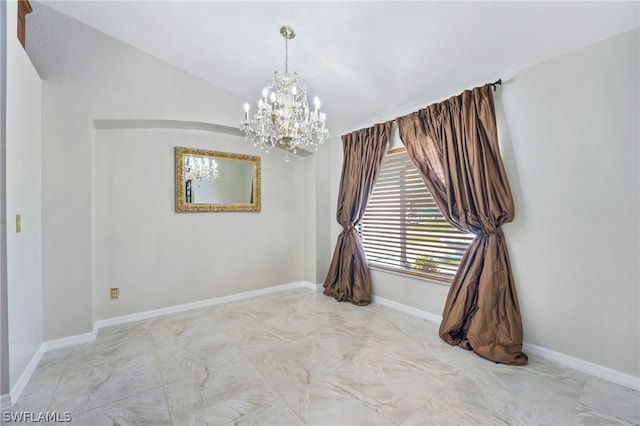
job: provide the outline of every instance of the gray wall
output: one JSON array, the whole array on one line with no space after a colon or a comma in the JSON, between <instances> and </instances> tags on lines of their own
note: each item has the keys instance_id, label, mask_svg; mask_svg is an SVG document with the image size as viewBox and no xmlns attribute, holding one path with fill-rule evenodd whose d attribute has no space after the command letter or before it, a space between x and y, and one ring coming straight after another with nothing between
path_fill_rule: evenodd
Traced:
<instances>
[{"instance_id":1,"label":"gray wall","mask_svg":"<svg viewBox=\"0 0 640 426\"><path fill-rule=\"evenodd\" d=\"M316 283L324 283L330 264L336 233L332 231L332 224L336 224L335 201L337 195L330 191L336 186L331 184L335 178L335 174L330 175L331 165L331 153L337 149L342 150L342 143L339 136L333 136L328 140L314 156L314 177L310 184L316 193L315 210L315 229L316 237L315 248L315 259Z\"/></svg>"},{"instance_id":2,"label":"gray wall","mask_svg":"<svg viewBox=\"0 0 640 426\"><path fill-rule=\"evenodd\" d=\"M516 220L505 228L525 324L525 339L530 342L636 376L640 375L639 260L639 115L639 31L635 30L506 77L507 82L499 96L504 118L501 125L502 151L515 198Z\"/></svg>"}]
</instances>

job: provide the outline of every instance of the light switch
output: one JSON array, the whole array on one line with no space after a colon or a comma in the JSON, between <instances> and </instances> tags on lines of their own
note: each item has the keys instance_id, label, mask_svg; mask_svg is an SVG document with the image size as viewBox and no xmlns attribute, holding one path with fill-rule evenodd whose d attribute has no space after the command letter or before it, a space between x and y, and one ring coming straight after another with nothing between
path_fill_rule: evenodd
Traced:
<instances>
[{"instance_id":1,"label":"light switch","mask_svg":"<svg viewBox=\"0 0 640 426\"><path fill-rule=\"evenodd\" d=\"M21 231L21 216L20 214L16 214L16 233L20 233Z\"/></svg>"}]
</instances>

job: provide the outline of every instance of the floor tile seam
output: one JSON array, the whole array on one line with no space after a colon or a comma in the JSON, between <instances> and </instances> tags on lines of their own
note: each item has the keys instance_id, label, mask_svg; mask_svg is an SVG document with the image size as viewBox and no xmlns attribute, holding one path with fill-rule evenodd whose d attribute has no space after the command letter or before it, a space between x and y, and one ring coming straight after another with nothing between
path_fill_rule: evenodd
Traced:
<instances>
[{"instance_id":1,"label":"floor tile seam","mask_svg":"<svg viewBox=\"0 0 640 426\"><path fill-rule=\"evenodd\" d=\"M454 371L454 377L461 377L461 375L467 376L475 382L472 377L467 375L466 372L465 366L461 366L456 364L455 362L451 362L449 358L443 354L431 353L434 359L445 364L449 367Z\"/></svg>"},{"instance_id":2,"label":"floor tile seam","mask_svg":"<svg viewBox=\"0 0 640 426\"><path fill-rule=\"evenodd\" d=\"M75 348L73 348L62 358L63 362L62 373L61 371L60 377L62 377L65 373L68 367L69 359L70 356L75 352Z\"/></svg>"},{"instance_id":3,"label":"floor tile seam","mask_svg":"<svg viewBox=\"0 0 640 426\"><path fill-rule=\"evenodd\" d=\"M44 353L43 358L39 362L30 379L30 380L38 377L38 370L42 369L45 364L52 364L53 366L57 366L61 365L62 371L58 374L53 375L52 377L61 376L65 370L68 358L68 355L72 352L70 351L66 355L58 359L50 359L52 358L45 359L47 352Z\"/></svg>"},{"instance_id":4,"label":"floor tile seam","mask_svg":"<svg viewBox=\"0 0 640 426\"><path fill-rule=\"evenodd\" d=\"M154 356L158 370L160 375L161 381L164 384L165 381L162 373L162 369L160 366L158 358L158 349L156 343L156 339L153 334L154 333L150 333L153 348Z\"/></svg>"},{"instance_id":5,"label":"floor tile seam","mask_svg":"<svg viewBox=\"0 0 640 426\"><path fill-rule=\"evenodd\" d=\"M60 384L65 373L67 368L67 358L65 355L65 364L62 372L58 378L54 391L49 399L48 405L47 406L47 410L50 411L52 407L51 407L55 397L57 393L60 386Z\"/></svg>"},{"instance_id":6,"label":"floor tile seam","mask_svg":"<svg viewBox=\"0 0 640 426\"><path fill-rule=\"evenodd\" d=\"M71 413L72 416L77 417L91 412L96 410L111 406L117 403L125 400L145 393L150 392L159 388L163 386L161 385L156 386L149 388L145 388L144 390L127 395L117 399L112 400L104 404L102 404L80 411L76 413Z\"/></svg>"},{"instance_id":7,"label":"floor tile seam","mask_svg":"<svg viewBox=\"0 0 640 426\"><path fill-rule=\"evenodd\" d=\"M259 375L266 384L273 389L272 382L263 372L261 368L259 368L257 363L254 362L246 356L244 355L240 355L242 356L244 361L248 362L252 367ZM276 390L275 392L278 396L280 399L282 396L281 392Z\"/></svg>"},{"instance_id":8,"label":"floor tile seam","mask_svg":"<svg viewBox=\"0 0 640 426\"><path fill-rule=\"evenodd\" d=\"M300 420L302 424L306 425L308 424L303 418L296 408L292 406L288 403L286 399L281 395L280 398L283 402L294 414ZM306 386L304 385L301 386L295 390L296 396L300 390Z\"/></svg>"},{"instance_id":9,"label":"floor tile seam","mask_svg":"<svg viewBox=\"0 0 640 426\"><path fill-rule=\"evenodd\" d=\"M421 410L424 409L426 410L426 405L428 404L442 392L446 389L439 389L439 390L435 392L420 405L411 415L401 422L402 423L406 422L408 419L417 413Z\"/></svg>"},{"instance_id":10,"label":"floor tile seam","mask_svg":"<svg viewBox=\"0 0 640 426\"><path fill-rule=\"evenodd\" d=\"M174 425L174 421L172 413L168 403L168 400L166 388L166 387L163 381L162 388L163 396L165 403L165 407L167 411L168 417L171 425Z\"/></svg>"},{"instance_id":11,"label":"floor tile seam","mask_svg":"<svg viewBox=\"0 0 640 426\"><path fill-rule=\"evenodd\" d=\"M174 421L172 412L169 406L166 388L166 386L177 381L177 380L173 381L166 382L164 376L163 371L159 363L158 350L156 343L156 339L153 333L151 331L150 333L153 347L154 355L162 384L162 388L163 396L165 403L165 407L167 411L169 418L170 424L174 426ZM183 379L178 379L179 380Z\"/></svg>"},{"instance_id":12,"label":"floor tile seam","mask_svg":"<svg viewBox=\"0 0 640 426\"><path fill-rule=\"evenodd\" d=\"M500 407L488 404L496 399L493 397L486 397L484 393L480 392L481 398L484 407L491 416L506 425L512 425L516 424L526 426L530 426L529 424L520 422L518 416L514 417L514 406L507 407ZM493 384L510 395L514 394L506 387L502 384L497 385ZM516 399L518 402L527 403L522 397L518 396ZM547 424L541 423L530 423L533 425L547 426ZM483 384L473 380L477 384L480 386Z\"/></svg>"},{"instance_id":13,"label":"floor tile seam","mask_svg":"<svg viewBox=\"0 0 640 426\"><path fill-rule=\"evenodd\" d=\"M159 368L158 372L160 376L160 385L156 386L148 387L140 391L135 393L127 394L119 398L112 400L107 403L103 404L80 411L79 414L83 414L83 413L91 411L97 408L104 407L131 397L135 395L149 391L157 388L162 385L162 378ZM57 392L57 389L56 390L50 404L50 409ZM64 376L60 376L62 377L58 383L57 388L60 386L61 381ZM67 368L65 366L65 373L67 372ZM146 353L146 351L142 353ZM155 353L154 356L155 359Z\"/></svg>"},{"instance_id":14,"label":"floor tile seam","mask_svg":"<svg viewBox=\"0 0 640 426\"><path fill-rule=\"evenodd\" d=\"M141 335L140 335L125 337L111 340L106 338L102 340L101 341L99 337L92 343L96 346L108 345L110 346L116 344L120 344L125 343L132 340L138 339L144 335L148 334L151 335L151 333L146 332Z\"/></svg>"},{"instance_id":15,"label":"floor tile seam","mask_svg":"<svg viewBox=\"0 0 640 426\"><path fill-rule=\"evenodd\" d=\"M192 309L186 311L170 313L151 318L145 318L121 324L104 327L104 329L138 325L146 323L150 324L143 334L153 335L151 328L161 322L171 318L176 319L182 317L186 317L200 312L206 314L211 310L215 309L233 302L227 302L227 304L208 306L203 306ZM111 343L129 340L136 338L140 336L132 336L115 339ZM98 335L94 343L99 343L100 337L98 330ZM103 338L107 340L107 337Z\"/></svg>"},{"instance_id":16,"label":"floor tile seam","mask_svg":"<svg viewBox=\"0 0 640 426\"><path fill-rule=\"evenodd\" d=\"M580 405L581 404L580 399L584 392L587 382L589 376L587 376L583 379L580 379L581 384L579 388L578 396L575 400L574 406L572 412L573 417L575 418L576 412L579 404ZM566 371L570 372L574 370L566 367L559 366L562 368Z\"/></svg>"},{"instance_id":17,"label":"floor tile seam","mask_svg":"<svg viewBox=\"0 0 640 426\"><path fill-rule=\"evenodd\" d=\"M60 376L55 376L51 378L57 378L56 385L54 390L49 399L48 403L45 408L48 411L52 402L59 385L62 375L58 375ZM29 392L25 386L25 388L26 392L24 392L20 395L20 399L19 400L23 400L37 393L37 390L30 391ZM27 385L27 386L31 383L31 379ZM14 407L18 402L17 400L15 404L14 404Z\"/></svg>"},{"instance_id":18,"label":"floor tile seam","mask_svg":"<svg viewBox=\"0 0 640 426\"><path fill-rule=\"evenodd\" d=\"M581 406L591 411L594 411L599 414L612 417L622 422L626 423L635 424L639 424L634 422L634 421L626 417L622 417L613 413L609 411L604 410L600 408L580 402L578 398L573 411L572 414L574 418L578 415L578 410L580 406Z\"/></svg>"},{"instance_id":19,"label":"floor tile seam","mask_svg":"<svg viewBox=\"0 0 640 426\"><path fill-rule=\"evenodd\" d=\"M276 392L276 397L268 402L264 404L260 405L244 414L234 419L226 424L233 424L244 417L248 416L252 414L261 409L273 404L277 401L282 401L294 414L297 418L301 418L295 412L286 402L278 392Z\"/></svg>"},{"instance_id":20,"label":"floor tile seam","mask_svg":"<svg viewBox=\"0 0 640 426\"><path fill-rule=\"evenodd\" d=\"M524 377L535 377L540 379L546 382L547 381L553 382L553 383L570 389L572 385L562 382L561 379L568 376L557 377L550 375L540 374L537 372L530 369L525 369L518 367L514 367L518 369L518 373L522 373ZM586 380L571 377L571 379L575 380L580 384L576 386L576 392L578 396L575 399L576 404L580 401L580 396L584 391L586 384ZM571 368L559 366L565 370L569 370ZM508 391L508 389L505 384L502 388ZM498 375L502 373L496 372L492 374Z\"/></svg>"},{"instance_id":21,"label":"floor tile seam","mask_svg":"<svg viewBox=\"0 0 640 426\"><path fill-rule=\"evenodd\" d=\"M162 369L161 371L161 377L162 385L165 386L171 385L177 382L184 381L182 380L192 379L196 377L197 373L193 374L189 374L168 380L165 380L164 376L162 374Z\"/></svg>"},{"instance_id":22,"label":"floor tile seam","mask_svg":"<svg viewBox=\"0 0 640 426\"><path fill-rule=\"evenodd\" d=\"M198 377L198 374L191 374L193 375L189 375L171 380L164 382L163 381L163 386L170 386L183 381L195 379Z\"/></svg>"},{"instance_id":23,"label":"floor tile seam","mask_svg":"<svg viewBox=\"0 0 640 426\"><path fill-rule=\"evenodd\" d=\"M223 424L234 424L238 420L243 417L260 409L274 403L275 401L282 400L281 396L278 392L274 392L267 400L267 402L259 405L255 408L251 410L244 414L239 415L229 422ZM200 401L204 404L214 402L218 402L221 400L216 396L211 396L208 398L202 398ZM173 424L171 409L169 408L167 402L167 408L169 412L170 418ZM165 398L167 398L166 395L165 393ZM186 426L184 425L178 425L181 426Z\"/></svg>"},{"instance_id":24,"label":"floor tile seam","mask_svg":"<svg viewBox=\"0 0 640 426\"><path fill-rule=\"evenodd\" d=\"M297 392L306 386L312 385L315 382L322 382L323 377L329 377L329 374L325 373L320 375L313 375L309 383L303 384L295 389L284 392L276 391L276 393L294 412L299 417L297 413L293 407L286 403L286 400L284 400L284 396L293 391ZM266 376L260 367L259 369L257 364L243 354L243 358L252 365L252 366L258 373L267 384L271 384L270 378ZM345 358L341 358L339 365L334 369L336 370L348 363Z\"/></svg>"},{"instance_id":25,"label":"floor tile seam","mask_svg":"<svg viewBox=\"0 0 640 426\"><path fill-rule=\"evenodd\" d=\"M65 370L65 374L77 374L81 373L88 368L94 368L97 366L108 366L111 372L125 372L131 369L138 370L140 367L133 362L141 362L138 360L142 357L151 355L147 350L134 356L123 359L122 358L115 360L110 357L105 360L86 360L75 363L73 369L68 371ZM133 363L135 365L126 365Z\"/></svg>"},{"instance_id":26,"label":"floor tile seam","mask_svg":"<svg viewBox=\"0 0 640 426\"><path fill-rule=\"evenodd\" d=\"M434 395L417 408L409 413L396 423L395 424L399 426L403 424L426 405L428 401L430 401L435 395L434 393Z\"/></svg>"}]
</instances>

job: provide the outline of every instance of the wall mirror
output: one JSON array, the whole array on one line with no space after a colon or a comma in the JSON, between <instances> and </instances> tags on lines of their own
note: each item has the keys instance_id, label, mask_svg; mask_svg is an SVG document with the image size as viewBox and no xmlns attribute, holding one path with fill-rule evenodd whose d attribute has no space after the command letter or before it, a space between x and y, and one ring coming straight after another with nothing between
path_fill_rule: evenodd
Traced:
<instances>
[{"instance_id":1,"label":"wall mirror","mask_svg":"<svg viewBox=\"0 0 640 426\"><path fill-rule=\"evenodd\" d=\"M175 147L176 191L176 212L232 211L261 211L261 157L180 147Z\"/></svg>"}]
</instances>

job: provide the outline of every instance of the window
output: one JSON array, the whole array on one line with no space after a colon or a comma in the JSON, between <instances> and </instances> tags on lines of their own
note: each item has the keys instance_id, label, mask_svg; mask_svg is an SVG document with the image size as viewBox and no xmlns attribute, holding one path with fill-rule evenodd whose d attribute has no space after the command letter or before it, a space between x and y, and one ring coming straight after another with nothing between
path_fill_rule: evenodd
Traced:
<instances>
[{"instance_id":1,"label":"window","mask_svg":"<svg viewBox=\"0 0 640 426\"><path fill-rule=\"evenodd\" d=\"M463 254L475 235L461 232L449 224L441 214L434 200L404 148L389 152L383 161L381 171L367 206L360 228L363 245L370 266L394 270L450 282L455 274Z\"/></svg>"}]
</instances>

